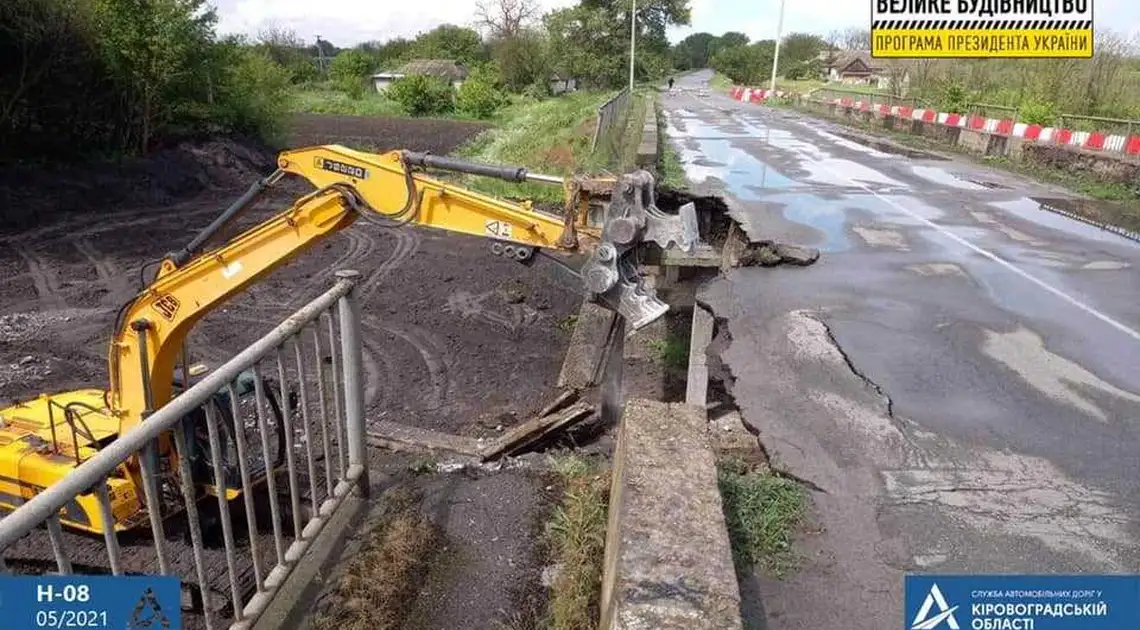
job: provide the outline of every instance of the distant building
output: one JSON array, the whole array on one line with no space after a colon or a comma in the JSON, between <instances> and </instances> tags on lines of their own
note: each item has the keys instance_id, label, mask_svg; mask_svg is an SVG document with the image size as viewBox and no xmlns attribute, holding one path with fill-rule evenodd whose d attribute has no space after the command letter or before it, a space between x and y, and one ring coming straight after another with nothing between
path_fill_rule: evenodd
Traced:
<instances>
[{"instance_id":1,"label":"distant building","mask_svg":"<svg viewBox=\"0 0 1140 630\"><path fill-rule=\"evenodd\" d=\"M393 71L377 73L373 75L374 86L378 92L383 92L396 80L413 75L419 75L434 76L446 80L456 88L460 87L469 75L468 70L460 63L454 60L416 59Z\"/></svg>"},{"instance_id":2,"label":"distant building","mask_svg":"<svg viewBox=\"0 0 1140 630\"><path fill-rule=\"evenodd\" d=\"M825 74L823 78L829 82L835 82L852 85L866 85L889 90L892 79L899 80L903 89L909 82L909 75L904 66L893 60L873 59L869 51L827 51L820 54Z\"/></svg>"},{"instance_id":3,"label":"distant building","mask_svg":"<svg viewBox=\"0 0 1140 630\"><path fill-rule=\"evenodd\" d=\"M550 83L551 93L555 95L575 91L577 90L577 81L573 78L564 78L557 74L553 74L550 79Z\"/></svg>"}]
</instances>

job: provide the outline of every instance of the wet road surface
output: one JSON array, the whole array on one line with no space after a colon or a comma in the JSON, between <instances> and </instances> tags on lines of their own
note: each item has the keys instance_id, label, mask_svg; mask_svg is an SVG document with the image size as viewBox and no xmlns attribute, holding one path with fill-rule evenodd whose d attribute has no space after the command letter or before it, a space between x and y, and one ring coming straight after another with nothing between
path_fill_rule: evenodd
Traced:
<instances>
[{"instance_id":1,"label":"wet road surface","mask_svg":"<svg viewBox=\"0 0 1140 630\"><path fill-rule=\"evenodd\" d=\"M727 326L733 341L721 357L736 379L732 391L746 421L757 430L775 466L819 486L812 494L814 527L799 540L800 568L785 580L762 580L761 591L769 628L897 629L902 621L902 576L907 572L988 573L1139 572L1140 557L1140 244L1041 209L1038 199L1061 205L1073 194L953 158L857 142L842 128L785 110L739 103L722 94L698 91L709 74L684 76L673 93L663 95L671 140L697 193L723 193L752 237L818 247L823 257L810 268L741 269L703 288L701 298Z\"/></svg>"}]
</instances>

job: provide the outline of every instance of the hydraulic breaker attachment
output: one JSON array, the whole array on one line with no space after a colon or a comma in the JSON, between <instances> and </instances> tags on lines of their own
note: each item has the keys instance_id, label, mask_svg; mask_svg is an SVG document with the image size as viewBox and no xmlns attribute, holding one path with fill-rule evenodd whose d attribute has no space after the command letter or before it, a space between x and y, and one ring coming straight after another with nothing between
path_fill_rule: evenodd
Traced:
<instances>
[{"instance_id":1,"label":"hydraulic breaker attachment","mask_svg":"<svg viewBox=\"0 0 1140 630\"><path fill-rule=\"evenodd\" d=\"M586 263L578 272L592 300L606 308L621 314L632 332L642 328L666 313L669 308L644 283L637 270L637 256L643 244L652 242L662 249L678 249L688 254L695 252L700 239L695 205L691 203L682 206L677 214L664 213L656 205L654 176L641 169L616 179L567 178L533 173L523 167L493 165L434 155L404 151L401 160L407 165L491 177L513 182L538 182L563 185L567 195L564 224L558 248L577 251L582 244L577 229L583 227L597 240L597 220L590 216L587 204L579 205L580 200L588 198L600 201L605 195L601 188L610 188L608 202L602 218L600 235ZM493 253L529 264L532 260L533 247L496 241L492 246Z\"/></svg>"},{"instance_id":2,"label":"hydraulic breaker attachment","mask_svg":"<svg viewBox=\"0 0 1140 630\"><path fill-rule=\"evenodd\" d=\"M654 177L646 171L637 171L620 178L613 191L604 219L600 242L582 269L581 276L592 298L600 304L622 315L634 332L665 314L669 309L644 282L638 273L636 256L639 246L650 241L663 249L675 248L690 254L695 251L700 237L695 207L692 203L681 206L677 215L665 213L656 207Z\"/></svg>"}]
</instances>

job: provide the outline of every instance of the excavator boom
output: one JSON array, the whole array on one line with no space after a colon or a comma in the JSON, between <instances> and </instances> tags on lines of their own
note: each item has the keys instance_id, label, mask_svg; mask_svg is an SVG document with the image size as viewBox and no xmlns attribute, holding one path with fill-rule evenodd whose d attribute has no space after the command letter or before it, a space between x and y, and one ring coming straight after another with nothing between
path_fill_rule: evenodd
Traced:
<instances>
[{"instance_id":1,"label":"excavator boom","mask_svg":"<svg viewBox=\"0 0 1140 630\"><path fill-rule=\"evenodd\" d=\"M189 252L192 257L180 266L178 258L186 258L185 250L164 260L155 281L123 310L109 349L111 411L121 419L120 433L128 430L170 399L175 367L187 335L195 323L219 305L298 254L363 217L390 225L409 224L480 236L524 247L586 253L591 256L581 274L587 289L605 305L627 316L635 330L663 314L666 307L643 289L625 255L649 236L663 247L674 245L690 250L696 243L695 217L666 216L645 202L652 198L652 178L646 174L618 183L610 206L619 208L621 216L611 216L600 230L578 230L578 218L569 212L563 217L537 210L528 202L517 203L498 199L413 171L415 163L520 181L533 177L524 169L512 169L400 151L373 155L333 144L284 152L278 158L279 172L304 177L317 191L299 199L292 207L209 252ZM194 241L205 243L212 234L205 234Z\"/></svg>"},{"instance_id":2,"label":"excavator boom","mask_svg":"<svg viewBox=\"0 0 1140 630\"><path fill-rule=\"evenodd\" d=\"M92 390L47 396L0 411L0 455L7 476L22 484L18 495L22 500L57 481L104 445L138 425L175 395L176 365L184 355L187 335L203 317L283 264L362 218L389 226L413 225L484 237L492 240L492 252L507 253L524 262L543 249L587 255L579 273L587 296L623 316L635 331L663 314L668 308L643 287L633 260L643 243L692 251L697 241L695 210L689 205L676 214L663 213L655 207L653 177L642 171L604 182L612 191L600 225L588 219L587 205L573 192L581 181L534 174L522 168L501 167L406 151L372 154L334 145L286 151L279 155L277 172L258 182L187 245L164 258L153 281L119 310L108 352L110 385L105 394ZM561 215L536 209L531 203L501 200L425 174L426 167L516 181L541 181L565 186L569 199ZM210 245L228 224L286 174L301 177L316 189L277 214L217 246ZM112 479L115 527L126 530L145 522L143 482L138 461L127 461L120 478ZM103 514L90 502L78 506L63 522L88 531L101 532ZM168 444L159 441L159 456L174 456Z\"/></svg>"}]
</instances>

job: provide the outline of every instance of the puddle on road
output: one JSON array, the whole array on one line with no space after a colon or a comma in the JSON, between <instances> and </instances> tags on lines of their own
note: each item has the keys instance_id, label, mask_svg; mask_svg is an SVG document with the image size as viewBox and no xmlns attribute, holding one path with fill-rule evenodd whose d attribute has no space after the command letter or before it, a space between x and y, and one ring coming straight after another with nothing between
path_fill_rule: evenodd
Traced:
<instances>
[{"instance_id":1,"label":"puddle on road","mask_svg":"<svg viewBox=\"0 0 1140 630\"><path fill-rule=\"evenodd\" d=\"M850 246L846 230L847 217L845 212L841 209L821 201L814 197L798 196L802 199L785 207L782 215L788 220L815 228L825 234L825 243L816 246L823 252L828 253L846 251Z\"/></svg>"},{"instance_id":2,"label":"puddle on road","mask_svg":"<svg viewBox=\"0 0 1140 630\"><path fill-rule=\"evenodd\" d=\"M889 177L871 167L856 161L836 157L817 143L807 141L785 130L773 129L766 139L771 147L794 153L797 158L796 167L806 172L807 183L820 184L845 188L854 185L882 186L905 189L908 185Z\"/></svg>"},{"instance_id":3,"label":"puddle on road","mask_svg":"<svg viewBox=\"0 0 1140 630\"><path fill-rule=\"evenodd\" d=\"M803 185L781 174L745 150L733 146L731 141L726 139L701 139L689 138L696 144L696 148L681 150L680 160L688 178L697 183L710 178L722 181L726 187L726 192L742 200L751 201L759 200L765 190L775 188L789 188Z\"/></svg>"},{"instance_id":4,"label":"puddle on road","mask_svg":"<svg viewBox=\"0 0 1140 630\"><path fill-rule=\"evenodd\" d=\"M725 119L710 123L695 117L681 117L684 129L679 129L670 122L667 126L669 136L678 139L705 139L726 140L732 138L748 137L753 138L765 138L766 128L758 126L735 116L730 116Z\"/></svg>"},{"instance_id":5,"label":"puddle on road","mask_svg":"<svg viewBox=\"0 0 1140 630\"><path fill-rule=\"evenodd\" d=\"M1079 199L1024 197L1013 201L990 204L1021 218L1039 225L1082 237L1100 241L1125 242L1124 238L1099 227L1067 217L1063 213L1067 213L1102 222L1111 217L1118 217L1120 213L1111 203L1092 200Z\"/></svg>"},{"instance_id":6,"label":"puddle on road","mask_svg":"<svg viewBox=\"0 0 1140 630\"><path fill-rule=\"evenodd\" d=\"M906 148L880 139L870 138L842 131L833 131L834 134L852 141L888 154L897 155L917 159L922 159L940 161L949 161L949 158L920 150Z\"/></svg>"},{"instance_id":7,"label":"puddle on road","mask_svg":"<svg viewBox=\"0 0 1140 630\"><path fill-rule=\"evenodd\" d=\"M925 166L916 165L911 167L914 174L927 180L950 187L966 190L984 190L984 187L964 178L956 175L939 167Z\"/></svg>"}]
</instances>

